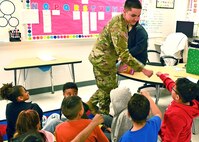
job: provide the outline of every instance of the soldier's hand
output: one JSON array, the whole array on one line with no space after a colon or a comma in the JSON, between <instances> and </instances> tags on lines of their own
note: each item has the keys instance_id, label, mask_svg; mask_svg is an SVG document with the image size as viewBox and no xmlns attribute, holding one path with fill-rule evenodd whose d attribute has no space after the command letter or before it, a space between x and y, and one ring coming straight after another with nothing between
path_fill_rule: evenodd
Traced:
<instances>
[{"instance_id":1,"label":"soldier's hand","mask_svg":"<svg viewBox=\"0 0 199 142\"><path fill-rule=\"evenodd\" d=\"M142 72L147 76L150 77L153 75L153 71L151 70L150 70L143 68Z\"/></svg>"}]
</instances>

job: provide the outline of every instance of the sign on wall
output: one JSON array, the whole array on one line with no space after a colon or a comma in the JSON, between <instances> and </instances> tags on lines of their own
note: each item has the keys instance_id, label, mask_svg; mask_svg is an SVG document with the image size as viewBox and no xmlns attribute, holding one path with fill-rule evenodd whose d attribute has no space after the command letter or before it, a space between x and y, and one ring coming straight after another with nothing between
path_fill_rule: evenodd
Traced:
<instances>
[{"instance_id":1,"label":"sign on wall","mask_svg":"<svg viewBox=\"0 0 199 142\"><path fill-rule=\"evenodd\" d=\"M174 9L175 0L156 0L156 8L161 8L170 9Z\"/></svg>"},{"instance_id":2,"label":"sign on wall","mask_svg":"<svg viewBox=\"0 0 199 142\"><path fill-rule=\"evenodd\" d=\"M25 12L26 17L33 17L25 20L27 24L27 36L29 40L46 39L55 39L76 38L89 38L96 37L100 32L106 23L114 16L122 12L123 10L123 5L126 0L67 0L58 0L60 1L54 0L26 0L26 10L31 10L35 12ZM32 14L28 16L27 14ZM35 21L33 20L31 19L35 19Z\"/></svg>"}]
</instances>

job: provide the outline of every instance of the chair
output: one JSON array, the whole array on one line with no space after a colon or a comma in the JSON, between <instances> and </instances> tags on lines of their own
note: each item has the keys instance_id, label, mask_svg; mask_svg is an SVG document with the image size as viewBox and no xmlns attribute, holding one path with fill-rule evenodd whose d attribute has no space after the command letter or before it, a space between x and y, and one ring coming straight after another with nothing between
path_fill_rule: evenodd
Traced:
<instances>
[{"instance_id":1,"label":"chair","mask_svg":"<svg viewBox=\"0 0 199 142\"><path fill-rule=\"evenodd\" d=\"M159 61L152 61L148 56L147 63L145 64L150 65L159 66L163 66L170 65L168 63L168 59L169 59L171 63L171 60L173 64L171 65L177 65L179 61L178 59L173 56L169 55L164 55L160 56L160 52L159 52L155 50L149 50L147 51L148 55L149 56L151 55L148 54L156 53L154 54L158 54L155 56L159 57Z\"/></svg>"},{"instance_id":2,"label":"chair","mask_svg":"<svg viewBox=\"0 0 199 142\"><path fill-rule=\"evenodd\" d=\"M164 42L163 43L160 48L160 52L159 52L155 50L148 50L148 59L146 64L148 65L159 66L174 66L178 64L182 59L186 62L186 59L185 60L182 58L186 58L187 58L188 40L187 36L185 34L181 33L173 33L169 35L168 35ZM145 83L143 86L139 87L137 91L140 92L140 90L146 88L151 87L155 87L156 89L156 104L158 103L160 92L160 87L164 87L158 84L151 84ZM152 61L151 59L152 56L153 58L156 53L156 61ZM149 55L153 53L153 56Z\"/></svg>"},{"instance_id":3,"label":"chair","mask_svg":"<svg viewBox=\"0 0 199 142\"><path fill-rule=\"evenodd\" d=\"M182 60L182 62L187 62L188 46L188 38L185 34L181 33L172 33L168 35L163 43L160 48L161 52L160 56L162 56L167 55L172 56L178 59L178 60ZM165 59L165 62L167 62L167 65L171 65L173 64L169 64Z\"/></svg>"},{"instance_id":4,"label":"chair","mask_svg":"<svg viewBox=\"0 0 199 142\"><path fill-rule=\"evenodd\" d=\"M193 119L192 130L192 134L197 135L199 132L199 127L198 129L199 124L198 126L199 122L199 117L197 117Z\"/></svg>"}]
</instances>

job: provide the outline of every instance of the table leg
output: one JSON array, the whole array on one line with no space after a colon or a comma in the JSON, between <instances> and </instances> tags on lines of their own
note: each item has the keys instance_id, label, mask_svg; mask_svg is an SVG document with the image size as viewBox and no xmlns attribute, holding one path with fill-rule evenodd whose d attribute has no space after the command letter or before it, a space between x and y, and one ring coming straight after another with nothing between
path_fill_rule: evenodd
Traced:
<instances>
[{"instance_id":1,"label":"table leg","mask_svg":"<svg viewBox=\"0 0 199 142\"><path fill-rule=\"evenodd\" d=\"M50 70L50 74L51 82L51 86L52 92L51 90L52 94L54 94L54 89L53 78L52 71L53 73L52 68L51 66Z\"/></svg>"},{"instance_id":2,"label":"table leg","mask_svg":"<svg viewBox=\"0 0 199 142\"><path fill-rule=\"evenodd\" d=\"M75 82L75 75L74 68L74 64L72 62L71 66L72 72L72 77L74 84Z\"/></svg>"},{"instance_id":3,"label":"table leg","mask_svg":"<svg viewBox=\"0 0 199 142\"><path fill-rule=\"evenodd\" d=\"M26 87L26 73L24 68L24 87Z\"/></svg>"},{"instance_id":4,"label":"table leg","mask_svg":"<svg viewBox=\"0 0 199 142\"><path fill-rule=\"evenodd\" d=\"M14 73L14 84L16 87L17 83L17 70L15 68Z\"/></svg>"},{"instance_id":5,"label":"table leg","mask_svg":"<svg viewBox=\"0 0 199 142\"><path fill-rule=\"evenodd\" d=\"M159 100L160 94L160 85L156 85L156 98L155 102L157 105Z\"/></svg>"}]
</instances>

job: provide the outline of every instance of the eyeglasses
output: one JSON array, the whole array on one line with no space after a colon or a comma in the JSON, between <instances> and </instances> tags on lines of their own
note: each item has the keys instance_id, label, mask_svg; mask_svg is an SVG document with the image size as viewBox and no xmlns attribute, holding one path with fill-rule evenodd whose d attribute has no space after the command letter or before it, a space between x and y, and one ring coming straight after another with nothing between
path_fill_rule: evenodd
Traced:
<instances>
[{"instance_id":1,"label":"eyeglasses","mask_svg":"<svg viewBox=\"0 0 199 142\"><path fill-rule=\"evenodd\" d=\"M173 86L172 89L176 94L180 94L179 93L176 89L173 88L176 86Z\"/></svg>"}]
</instances>

